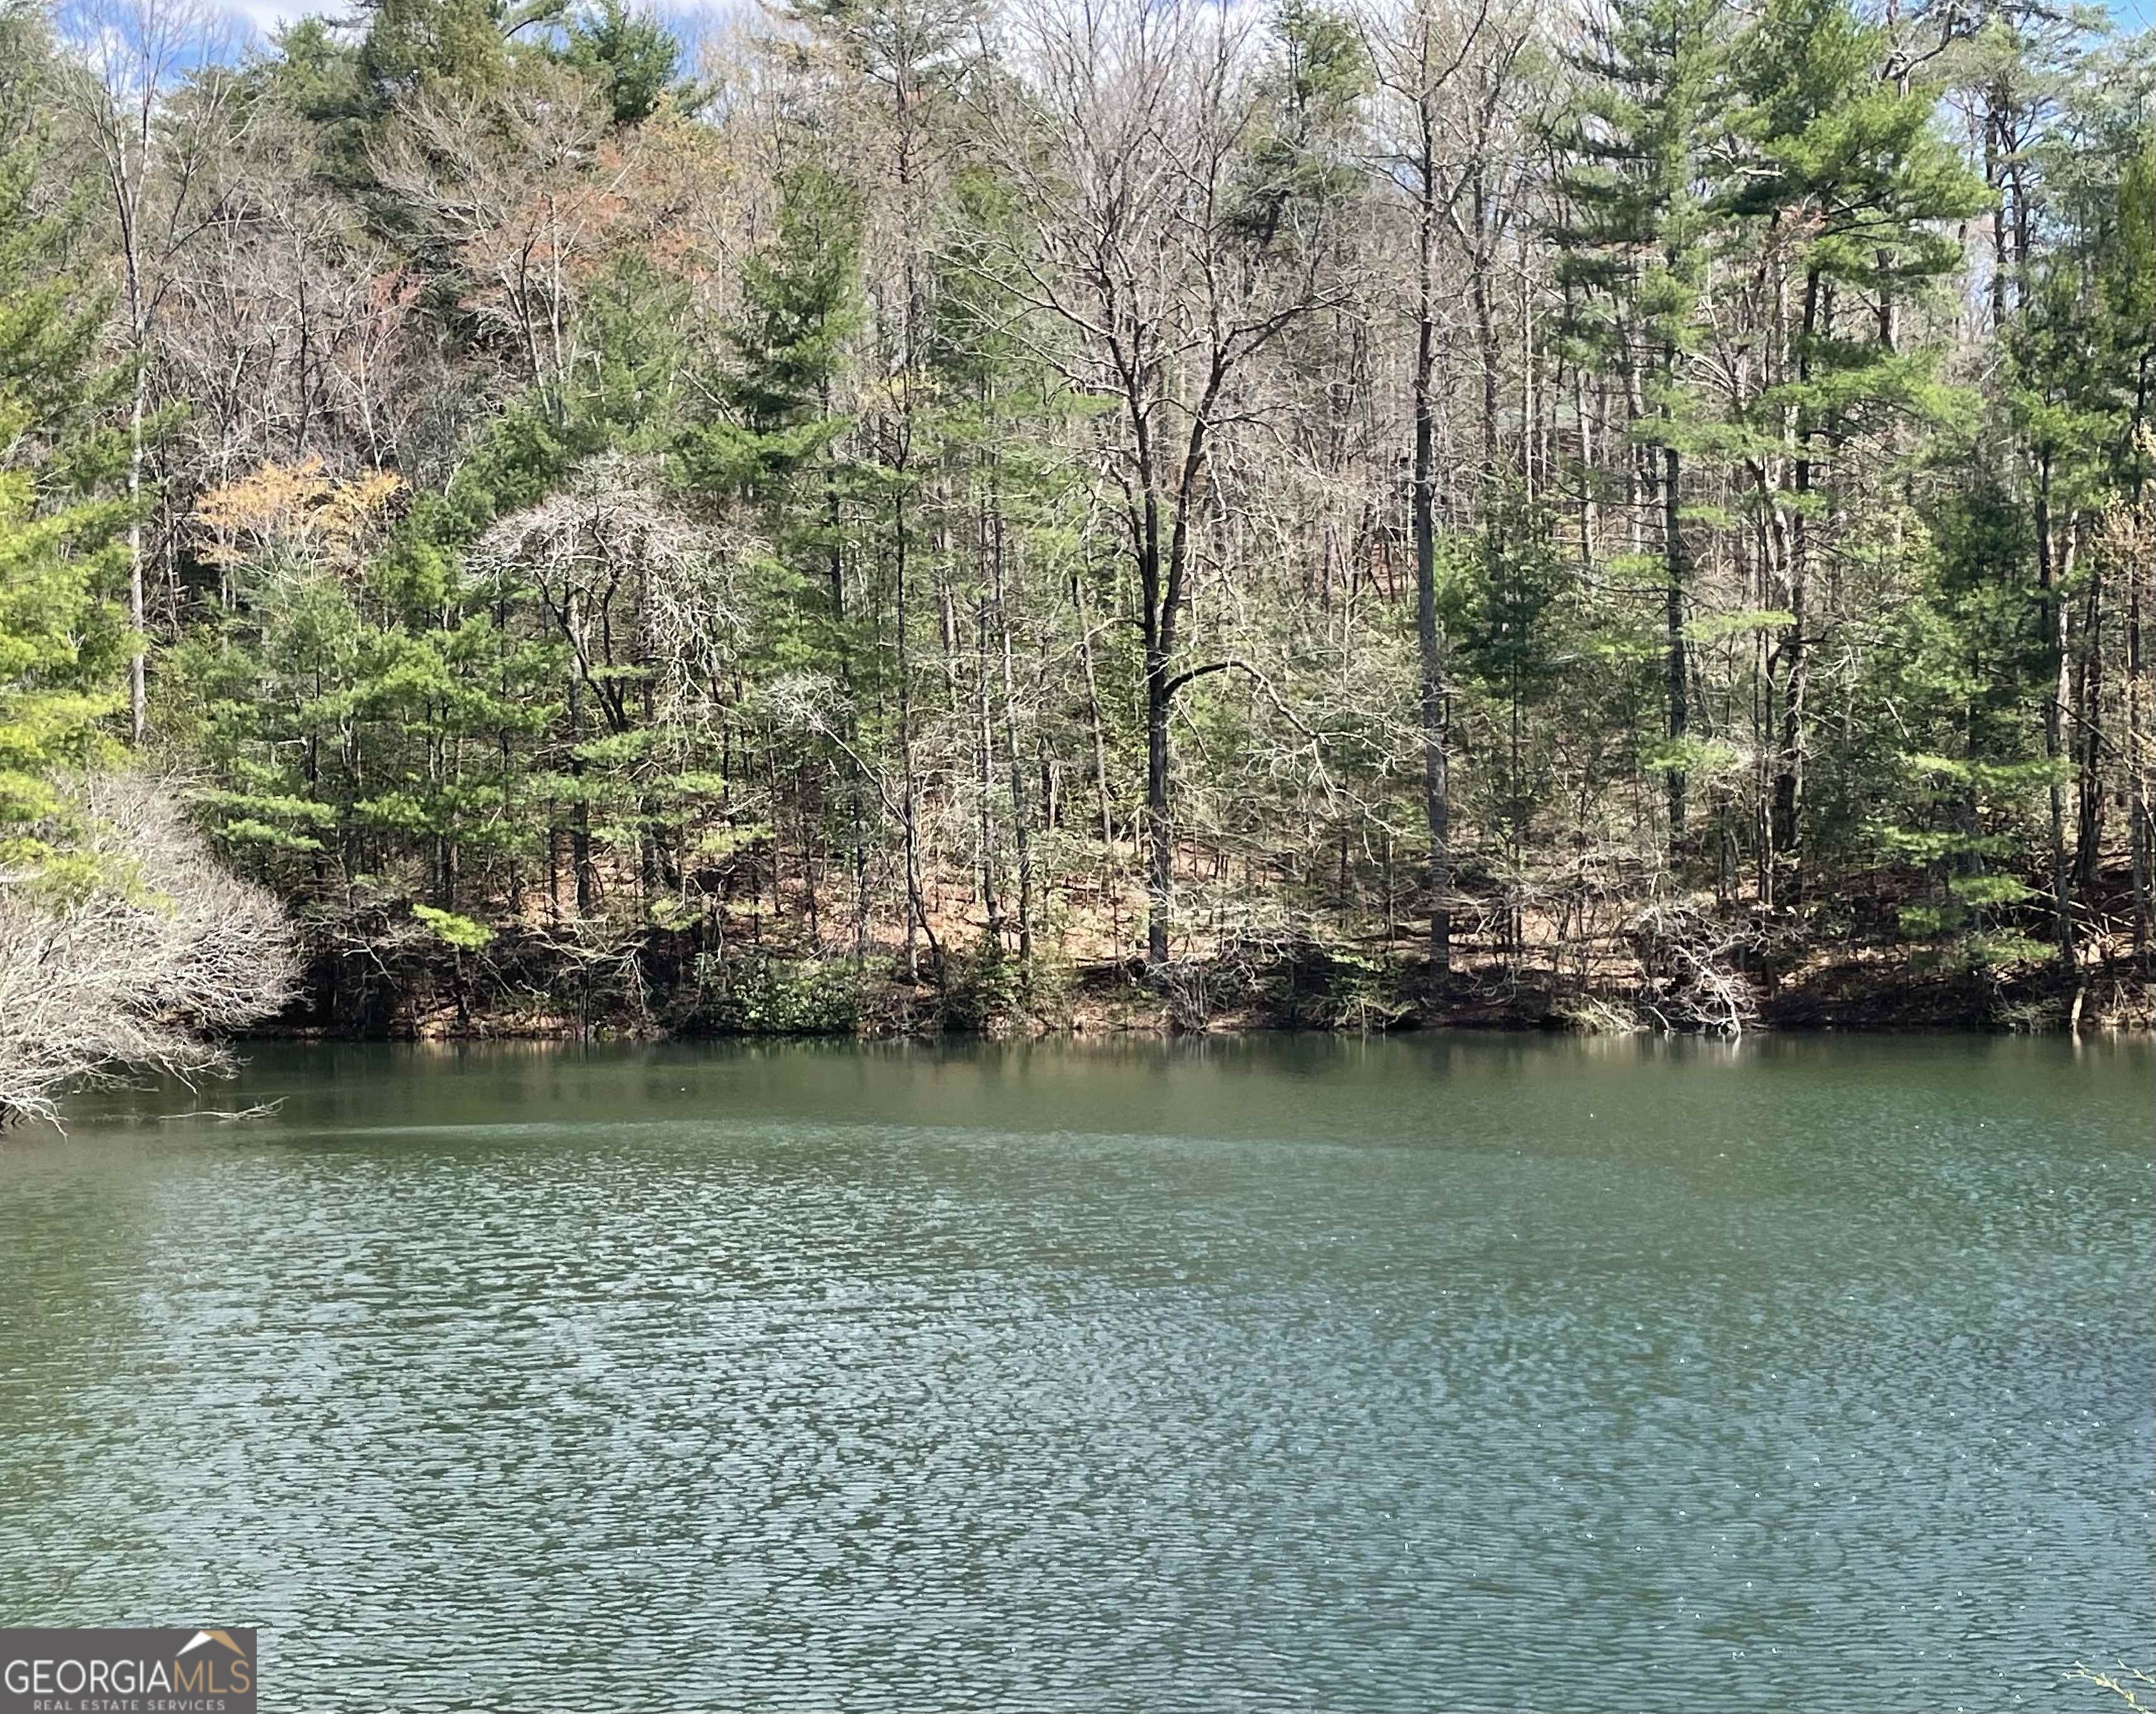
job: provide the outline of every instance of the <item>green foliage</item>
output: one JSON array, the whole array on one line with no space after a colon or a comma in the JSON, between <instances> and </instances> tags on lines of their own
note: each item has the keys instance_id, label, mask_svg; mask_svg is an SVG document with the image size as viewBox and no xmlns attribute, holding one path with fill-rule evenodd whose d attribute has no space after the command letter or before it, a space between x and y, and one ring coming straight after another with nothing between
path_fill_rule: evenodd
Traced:
<instances>
[{"instance_id":1,"label":"green foliage","mask_svg":"<svg viewBox=\"0 0 2156 1714\"><path fill-rule=\"evenodd\" d=\"M1861 19L1845 0L1769 0L1737 49L1738 86L1744 102L1735 125L1754 153L1751 170L1733 180L1725 205L1737 215L1799 221L1805 267L1825 277L1874 290L1903 290L1952 270L1960 259L1953 239L1938 223L1977 214L1987 201L1982 184L1955 156L1937 130L1935 93L1917 84L1904 88L1877 74L1892 49L1884 32Z\"/></svg>"},{"instance_id":2,"label":"green foliage","mask_svg":"<svg viewBox=\"0 0 2156 1714\"><path fill-rule=\"evenodd\" d=\"M1358 104L1372 89L1371 66L1355 24L1348 15L1309 0L1281 0L1273 18L1279 55L1265 119L1267 135L1253 152L1237 199L1233 223L1245 238L1262 247L1272 244L1294 223L1290 216L1347 198L1358 185L1358 167L1352 153L1352 126Z\"/></svg>"},{"instance_id":3,"label":"green foliage","mask_svg":"<svg viewBox=\"0 0 2156 1714\"><path fill-rule=\"evenodd\" d=\"M843 342L857 320L860 210L857 194L826 166L812 157L781 172L778 228L773 243L747 259L742 277L742 313L726 334L737 361L717 388L728 414L693 432L683 451L692 480L716 492L737 491L753 499L781 497L787 480L820 456L845 425L830 410L831 389L842 361Z\"/></svg>"},{"instance_id":4,"label":"green foliage","mask_svg":"<svg viewBox=\"0 0 2156 1714\"><path fill-rule=\"evenodd\" d=\"M1282 0L1264 28L1149 32L1152 8L1085 20L1129 65L1179 64L1158 109L1017 78L974 0L794 0L692 124L676 39L638 0L377 0L356 28L302 20L217 89L187 87L158 115L173 136L214 114L198 177L157 182L195 248L162 264L144 385L194 407L144 466L156 743L208 780L196 804L231 861L300 901L338 947L377 934L536 988L552 980L737 1031L856 1030L886 986L933 982L951 1028L1005 1029L1051 1003L1055 961L1129 950L1154 788L1171 794L1178 971L1286 946L1275 1010L1317 1024L1387 1021L1407 979L1398 948L1433 906L1427 793L1442 762L1462 958L1522 967L1535 933L1603 947L1670 900L1788 938L1898 934L1942 959L1994 964L2044 926L2070 841L2082 926L2128 921L2107 899L2133 867L2128 716L2145 743L2145 641L2156 357L2156 186L2144 51L2076 59L2057 26L2001 13L1923 54L1936 17L1877 27L1849 0L1650 0L1534 28ZM0 82L0 839L49 818L55 776L101 753L126 655L114 491L135 373L100 368L111 240L32 135L56 108L29 35ZM1424 731L1409 500L1420 338L1435 392L1438 649ZM231 527L235 490L346 492L369 481L395 490L349 530L280 513ZM1165 774L1149 777L1147 637L1174 630ZM1993 128L1965 162L1947 139L1937 73ZM1153 539L1186 556L1172 612L1140 612ZM1423 121L1435 127L1435 203L1411 182ZM1168 134L1182 153L1158 173L1132 167ZM1403 267L1430 246L1435 304Z\"/></svg>"},{"instance_id":5,"label":"green foliage","mask_svg":"<svg viewBox=\"0 0 2156 1714\"><path fill-rule=\"evenodd\" d=\"M506 76L508 59L500 0L376 0L359 52L358 71L367 90L380 103L434 90L487 90L497 86Z\"/></svg>"},{"instance_id":6,"label":"green foliage","mask_svg":"<svg viewBox=\"0 0 2156 1714\"><path fill-rule=\"evenodd\" d=\"M784 960L754 952L722 958L711 956L700 962L697 974L699 1001L694 1020L696 1027L723 1034L756 1035L850 1035L857 1033L864 1019L866 981L863 972L845 961L809 959Z\"/></svg>"},{"instance_id":7,"label":"green foliage","mask_svg":"<svg viewBox=\"0 0 2156 1714\"><path fill-rule=\"evenodd\" d=\"M680 88L675 74L680 54L680 44L652 12L630 10L623 0L597 0L597 3L572 14L566 23L562 62L594 74L605 94L616 124L632 124L651 116L670 90Z\"/></svg>"},{"instance_id":8,"label":"green foliage","mask_svg":"<svg viewBox=\"0 0 2156 1714\"><path fill-rule=\"evenodd\" d=\"M1551 232L1558 249L1558 279L1569 291L1568 330L1577 350L1600 362L1623 364L1637 352L1656 354L1651 403L1666 417L1686 408L1676 372L1676 357L1697 345L1697 302L1706 277L1717 175L1711 158L1728 98L1724 75L1728 14L1718 0L1649 0L1645 5L1624 8L1596 28L1592 47L1575 59L1584 83L1577 108L1562 116L1553 139L1568 162L1558 183L1563 217Z\"/></svg>"},{"instance_id":9,"label":"green foliage","mask_svg":"<svg viewBox=\"0 0 2156 1714\"><path fill-rule=\"evenodd\" d=\"M1892 49L1884 32L1861 19L1845 0L1769 0L1733 51L1738 105L1732 121L1750 157L1727 181L1718 203L1730 216L1793 233L1809 306L1794 346L1800 372L1763 392L1754 414L1762 423L1793 410L1807 427L1845 432L1876 411L1934 417L1952 410L1952 399L1937 389L1924 356L1899 352L1889 339L1842 337L1816 311L1819 288L1827 284L1887 300L1905 297L1958 266L1959 249L1947 223L1978 214L1988 201L1983 184L1956 157L1938 130L1936 92L1916 84L1903 87L1878 73Z\"/></svg>"},{"instance_id":10,"label":"green foliage","mask_svg":"<svg viewBox=\"0 0 2156 1714\"><path fill-rule=\"evenodd\" d=\"M947 954L942 975L942 1006L943 1025L948 1030L997 1035L1024 1025L1029 1008L1031 984L1029 973L1008 949L995 942L985 942L975 949Z\"/></svg>"},{"instance_id":11,"label":"green foliage","mask_svg":"<svg viewBox=\"0 0 2156 1714\"><path fill-rule=\"evenodd\" d=\"M1494 692L1513 700L1533 701L1550 687L1560 667L1558 637L1551 622L1552 610L1568 588L1570 573L1554 543L1548 513L1516 500L1505 503L1472 543L1454 547L1447 556L1462 567L1445 581L1446 619L1461 667Z\"/></svg>"},{"instance_id":12,"label":"green foliage","mask_svg":"<svg viewBox=\"0 0 2156 1714\"><path fill-rule=\"evenodd\" d=\"M249 69L250 80L276 102L307 120L326 127L355 117L365 105L360 48L334 29L329 21L319 16L305 16L281 25L272 33L270 52Z\"/></svg>"},{"instance_id":13,"label":"green foliage","mask_svg":"<svg viewBox=\"0 0 2156 1714\"><path fill-rule=\"evenodd\" d=\"M1656 739L1642 742L1639 751L1639 765L1642 773L1653 774L1674 772L1704 779L1730 777L1743 762L1739 753L1727 742L1686 736L1676 739Z\"/></svg>"},{"instance_id":14,"label":"green foliage","mask_svg":"<svg viewBox=\"0 0 2156 1714\"><path fill-rule=\"evenodd\" d=\"M412 908L414 917L431 930L446 945L462 951L481 951L494 939L493 929L470 917L415 902Z\"/></svg>"},{"instance_id":15,"label":"green foliage","mask_svg":"<svg viewBox=\"0 0 2156 1714\"><path fill-rule=\"evenodd\" d=\"M129 635L109 594L124 570L121 510L92 496L114 463L115 448L95 414L111 398L116 377L96 367L95 346L105 305L81 295L71 264L72 212L41 213L35 192L42 147L33 136L0 155L0 868L37 867L59 857L51 838L64 802L58 777L105 761L112 748L105 721L121 703L117 681Z\"/></svg>"}]
</instances>

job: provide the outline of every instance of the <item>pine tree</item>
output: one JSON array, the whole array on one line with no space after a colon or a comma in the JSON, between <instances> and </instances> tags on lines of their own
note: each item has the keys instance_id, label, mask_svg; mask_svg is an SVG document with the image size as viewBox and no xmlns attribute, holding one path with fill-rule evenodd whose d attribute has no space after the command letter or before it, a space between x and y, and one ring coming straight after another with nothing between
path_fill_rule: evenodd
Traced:
<instances>
[{"instance_id":1,"label":"pine tree","mask_svg":"<svg viewBox=\"0 0 2156 1714\"><path fill-rule=\"evenodd\" d=\"M786 168L779 176L777 231L769 243L747 259L741 275L742 312L725 333L735 359L717 385L726 413L693 431L684 450L694 480L715 492L733 491L753 503L783 500L786 483L825 451L846 426L832 408L846 338L857 323L860 212L857 195L829 166L812 157Z\"/></svg>"},{"instance_id":2,"label":"pine tree","mask_svg":"<svg viewBox=\"0 0 2156 1714\"><path fill-rule=\"evenodd\" d=\"M1629 398L1633 441L1656 458L1664 588L1665 775L1671 851L1679 851L1685 834L1690 706L1685 634L1691 593L1682 495L1685 458L1701 441L1702 405L1686 367L1699 341L1698 312L1715 234L1717 177L1711 157L1724 117L1727 10L1722 0L1650 0L1596 23L1594 48L1575 62L1584 86L1558 136L1568 162L1557 183L1562 216L1552 235L1560 251L1557 275L1573 309L1568 326L1578 357L1618 380Z\"/></svg>"},{"instance_id":3,"label":"pine tree","mask_svg":"<svg viewBox=\"0 0 2156 1714\"><path fill-rule=\"evenodd\" d=\"M1765 386L1750 403L1743 440L1787 621L1769 659L1774 718L1768 880L1795 879L1811 729L1810 681L1816 649L1833 615L1822 611L1814 575L1844 493L1854 487L1848 448L1898 419L1935 418L1951 405L1935 382L1937 351L1913 340L1902 313L1922 288L1958 268L1960 253L1946 223L1979 210L1984 188L1937 134L1933 93L1884 75L1892 49L1885 33L1861 21L1845 0L1770 0L1732 53L1741 104L1732 121L1743 155L1718 206L1749 230L1751 251L1793 297Z\"/></svg>"},{"instance_id":4,"label":"pine tree","mask_svg":"<svg viewBox=\"0 0 2156 1714\"><path fill-rule=\"evenodd\" d=\"M99 762L111 750L106 719L126 701L119 680L131 636L108 591L124 573L121 507L102 497L122 453L97 418L114 398L125 376L98 367L95 352L106 305L80 293L73 252L80 209L40 213L38 193L43 141L33 127L0 138L0 878L52 862L67 799L59 776ZM6 18L0 53L23 54L18 76L31 71L38 47L23 19Z\"/></svg>"},{"instance_id":5,"label":"pine tree","mask_svg":"<svg viewBox=\"0 0 2156 1714\"><path fill-rule=\"evenodd\" d=\"M675 78L681 46L653 13L630 10L623 0L598 0L598 5L570 16L564 28L565 42L559 54L564 63L595 74L603 90L616 124L634 124L652 116L670 90L682 89Z\"/></svg>"}]
</instances>

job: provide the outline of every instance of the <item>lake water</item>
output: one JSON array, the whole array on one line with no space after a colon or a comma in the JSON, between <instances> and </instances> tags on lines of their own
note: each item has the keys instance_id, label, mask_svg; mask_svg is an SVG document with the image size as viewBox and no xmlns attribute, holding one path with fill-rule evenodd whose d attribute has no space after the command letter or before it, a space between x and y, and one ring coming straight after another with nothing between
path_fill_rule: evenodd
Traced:
<instances>
[{"instance_id":1,"label":"lake water","mask_svg":"<svg viewBox=\"0 0 2156 1714\"><path fill-rule=\"evenodd\" d=\"M239 1085L84 1101L68 1137L18 1132L0 1147L0 1623L259 1625L266 1709L1283 1708L1910 1709L2107 1706L2062 1675L2076 1660L2147 1660L2156 1629L2156 1207L2152 1207L2151 1049L2041 1039L1772 1039L1743 1048L1453 1036L1084 1047L259 1048ZM172 1114L282 1099L275 1119L239 1126Z\"/></svg>"}]
</instances>

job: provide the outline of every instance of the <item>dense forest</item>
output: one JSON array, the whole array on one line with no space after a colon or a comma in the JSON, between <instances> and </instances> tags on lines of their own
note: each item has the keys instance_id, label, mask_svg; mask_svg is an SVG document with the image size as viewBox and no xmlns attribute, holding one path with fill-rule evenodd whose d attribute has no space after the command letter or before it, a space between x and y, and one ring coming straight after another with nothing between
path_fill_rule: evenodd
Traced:
<instances>
[{"instance_id":1,"label":"dense forest","mask_svg":"<svg viewBox=\"0 0 2156 1714\"><path fill-rule=\"evenodd\" d=\"M91 0L0 18L0 830L18 947L118 894L137 926L170 911L107 847L116 767L175 888L222 864L254 922L267 888L297 927L295 1023L345 1029L887 1030L1250 1020L1334 1026L1501 1018L1728 1031L1769 1022L2133 1021L2146 1015L2151 890L2149 603L2156 593L2156 50L2093 13L2036 0L1639 0L1554 8L1518 0L791 0L685 42L619 0L385 0L248 45L182 0ZM239 967L286 957L260 922Z\"/></svg>"}]
</instances>

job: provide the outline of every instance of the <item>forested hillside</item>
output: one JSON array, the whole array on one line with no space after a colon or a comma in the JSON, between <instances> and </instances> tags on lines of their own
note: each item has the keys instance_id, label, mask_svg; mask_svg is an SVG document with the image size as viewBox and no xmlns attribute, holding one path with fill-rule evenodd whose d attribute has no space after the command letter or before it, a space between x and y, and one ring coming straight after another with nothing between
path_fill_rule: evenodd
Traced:
<instances>
[{"instance_id":1,"label":"forested hillside","mask_svg":"<svg viewBox=\"0 0 2156 1714\"><path fill-rule=\"evenodd\" d=\"M1019 1028L1097 1017L1348 1024L1519 1016L1732 1030L1751 1022L2131 1019L2143 1013L2151 923L2149 602L2156 596L2156 51L2089 15L2019 0L1853 8L1848 0L1637 0L1573 13L1525 1L795 0L683 41L617 1L393 0L239 45L174 0L91 0L85 10L8 12L0 51L0 805L18 849L52 847L70 771L127 752L177 786L225 862L287 901L305 942L305 1023L345 1029Z\"/></svg>"}]
</instances>

